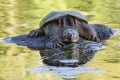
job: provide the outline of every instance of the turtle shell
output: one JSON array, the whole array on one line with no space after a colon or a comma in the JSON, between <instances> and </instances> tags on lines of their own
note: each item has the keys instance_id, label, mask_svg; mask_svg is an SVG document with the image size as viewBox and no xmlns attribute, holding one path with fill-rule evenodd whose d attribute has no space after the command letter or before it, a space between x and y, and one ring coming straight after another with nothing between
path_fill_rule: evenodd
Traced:
<instances>
[{"instance_id":1,"label":"turtle shell","mask_svg":"<svg viewBox=\"0 0 120 80\"><path fill-rule=\"evenodd\" d=\"M58 12L60 11L55 11L51 12L42 19L40 23L40 27L42 27L47 23L51 21L55 20L61 17L68 15L75 17L86 22L87 24L88 22L85 16L84 16L80 13L76 11L70 10L72 11L64 11Z\"/></svg>"}]
</instances>

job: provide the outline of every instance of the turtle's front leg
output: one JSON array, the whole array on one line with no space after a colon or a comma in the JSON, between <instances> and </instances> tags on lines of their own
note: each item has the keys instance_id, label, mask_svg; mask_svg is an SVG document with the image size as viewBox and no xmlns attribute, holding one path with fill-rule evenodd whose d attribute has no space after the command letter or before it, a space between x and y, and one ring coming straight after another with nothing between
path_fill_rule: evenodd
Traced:
<instances>
[{"instance_id":1,"label":"turtle's front leg","mask_svg":"<svg viewBox=\"0 0 120 80\"><path fill-rule=\"evenodd\" d=\"M97 36L97 34L95 30L91 27L91 25L83 23L79 25L81 26L77 29L79 29L79 35L84 38L88 40L95 41L96 42L100 42L100 40Z\"/></svg>"},{"instance_id":2,"label":"turtle's front leg","mask_svg":"<svg viewBox=\"0 0 120 80\"><path fill-rule=\"evenodd\" d=\"M61 48L65 45L64 44L58 36L59 35L51 35L49 39L50 39L50 42L47 43L47 47L48 46L51 48Z\"/></svg>"},{"instance_id":3,"label":"turtle's front leg","mask_svg":"<svg viewBox=\"0 0 120 80\"><path fill-rule=\"evenodd\" d=\"M36 37L41 35L44 34L43 30L41 29L35 29L37 30L32 30L28 33L28 37Z\"/></svg>"},{"instance_id":4,"label":"turtle's front leg","mask_svg":"<svg viewBox=\"0 0 120 80\"><path fill-rule=\"evenodd\" d=\"M46 45L48 48L61 48L65 45L64 44L61 39L60 36L60 30L56 27L52 27L47 31L44 32L48 32L46 33L50 35L48 36L50 41L47 42ZM47 30L47 29L46 28L46 30Z\"/></svg>"}]
</instances>

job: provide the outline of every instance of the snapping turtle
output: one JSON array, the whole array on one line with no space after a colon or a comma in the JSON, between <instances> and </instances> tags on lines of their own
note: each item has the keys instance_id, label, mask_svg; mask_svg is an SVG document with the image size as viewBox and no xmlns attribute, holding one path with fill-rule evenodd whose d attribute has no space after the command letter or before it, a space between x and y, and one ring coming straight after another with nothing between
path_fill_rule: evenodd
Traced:
<instances>
[{"instance_id":1,"label":"snapping turtle","mask_svg":"<svg viewBox=\"0 0 120 80\"><path fill-rule=\"evenodd\" d=\"M78 38L81 37L85 39L97 42L99 42L99 38L97 37L96 33L93 28L89 25L87 20L82 14L75 11L65 11L57 12L59 11L54 11L50 13L46 16L45 16L40 23L40 28L35 30L30 31L30 34L29 32L28 37L46 36L47 37L51 40L49 41L51 42L45 43L52 48L62 47L64 44L64 40L66 40L70 42L76 42L80 39Z\"/></svg>"}]
</instances>

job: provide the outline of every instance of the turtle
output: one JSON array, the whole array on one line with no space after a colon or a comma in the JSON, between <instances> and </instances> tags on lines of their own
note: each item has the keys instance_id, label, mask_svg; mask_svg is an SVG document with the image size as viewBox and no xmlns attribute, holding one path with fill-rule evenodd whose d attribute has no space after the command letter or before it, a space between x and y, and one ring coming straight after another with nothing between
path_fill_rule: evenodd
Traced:
<instances>
[{"instance_id":1,"label":"turtle","mask_svg":"<svg viewBox=\"0 0 120 80\"><path fill-rule=\"evenodd\" d=\"M39 26L39 29L33 30L28 33L28 37L36 37L43 36L47 37L50 41L46 43L46 46L49 46L51 48L60 48L66 44L63 42L77 42L79 39L79 37L82 37L83 39L92 41L96 42L100 42L100 40L97 34L96 28L95 30L94 27L89 24L88 25L88 21L84 15L83 15L79 12L72 10L68 11L53 11L51 12L42 19Z\"/></svg>"}]
</instances>

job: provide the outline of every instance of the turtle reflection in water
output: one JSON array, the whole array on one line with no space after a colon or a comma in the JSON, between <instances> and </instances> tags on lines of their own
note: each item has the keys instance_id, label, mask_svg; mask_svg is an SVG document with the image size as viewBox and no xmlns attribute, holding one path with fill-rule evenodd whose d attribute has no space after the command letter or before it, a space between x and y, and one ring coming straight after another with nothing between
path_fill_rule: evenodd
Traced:
<instances>
[{"instance_id":1,"label":"turtle reflection in water","mask_svg":"<svg viewBox=\"0 0 120 80\"><path fill-rule=\"evenodd\" d=\"M98 49L99 48L102 46L101 44L89 41L86 41L80 44L72 43L74 44L67 44L64 48L60 49L46 49L40 50L40 54L42 58L43 63L48 65L55 66L63 66L76 67L80 65L84 64L91 60L94 56Z\"/></svg>"}]
</instances>

